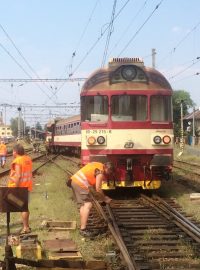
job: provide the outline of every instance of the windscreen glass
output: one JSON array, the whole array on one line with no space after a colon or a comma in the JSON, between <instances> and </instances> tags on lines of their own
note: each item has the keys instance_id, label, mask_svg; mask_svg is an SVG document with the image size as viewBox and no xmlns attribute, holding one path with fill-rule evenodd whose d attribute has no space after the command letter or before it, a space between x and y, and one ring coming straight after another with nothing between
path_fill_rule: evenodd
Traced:
<instances>
[{"instance_id":1,"label":"windscreen glass","mask_svg":"<svg viewBox=\"0 0 200 270\"><path fill-rule=\"evenodd\" d=\"M111 117L112 121L145 121L147 118L147 97L143 95L118 95L120 96L115 95L117 96L112 96L111 101Z\"/></svg>"},{"instance_id":2,"label":"windscreen glass","mask_svg":"<svg viewBox=\"0 0 200 270\"><path fill-rule=\"evenodd\" d=\"M85 97L81 97L81 115L82 121L93 122L107 122L108 120L108 97L106 96L83 96Z\"/></svg>"}]
</instances>

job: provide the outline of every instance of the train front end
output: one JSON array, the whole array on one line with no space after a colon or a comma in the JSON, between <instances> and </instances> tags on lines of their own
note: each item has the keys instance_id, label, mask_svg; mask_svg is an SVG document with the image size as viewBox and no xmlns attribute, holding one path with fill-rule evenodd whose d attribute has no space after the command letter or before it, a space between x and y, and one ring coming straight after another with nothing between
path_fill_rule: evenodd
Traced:
<instances>
[{"instance_id":1,"label":"train front end","mask_svg":"<svg viewBox=\"0 0 200 270\"><path fill-rule=\"evenodd\" d=\"M81 156L83 165L93 161L97 161L101 162L112 161L116 167L116 172L111 179L103 184L103 189L112 189L118 187L140 187L144 189L156 189L160 187L162 181L170 178L172 166L173 154L173 134L172 111L172 90L170 85L163 75L154 69L145 67L143 61L138 58L117 58L110 61L107 68L100 69L93 73L83 86L81 93Z\"/></svg>"}]
</instances>

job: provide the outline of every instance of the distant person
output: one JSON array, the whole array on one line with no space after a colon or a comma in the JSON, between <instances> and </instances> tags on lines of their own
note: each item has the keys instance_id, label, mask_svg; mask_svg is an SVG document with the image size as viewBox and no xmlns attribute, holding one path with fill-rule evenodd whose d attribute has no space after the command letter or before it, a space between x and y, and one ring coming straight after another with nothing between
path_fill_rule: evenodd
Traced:
<instances>
[{"instance_id":1,"label":"distant person","mask_svg":"<svg viewBox=\"0 0 200 270\"><path fill-rule=\"evenodd\" d=\"M32 190L32 162L31 158L27 155L25 155L24 147L20 144L18 144L13 147L13 155L14 159L11 165L11 169L9 178L8 183L8 187L12 188L13 187L27 187L29 192L33 191ZM22 212L22 217L23 227L20 233L20 234L24 234L32 232L31 231L31 229L29 225L29 209L28 212Z\"/></svg>"},{"instance_id":2,"label":"distant person","mask_svg":"<svg viewBox=\"0 0 200 270\"><path fill-rule=\"evenodd\" d=\"M3 140L1 140L0 145L0 159L1 167L4 168L6 162L7 148Z\"/></svg>"},{"instance_id":3,"label":"distant person","mask_svg":"<svg viewBox=\"0 0 200 270\"><path fill-rule=\"evenodd\" d=\"M103 181L106 181L114 172L114 167L111 162L107 162L104 164L97 162L91 162L86 165L71 177L71 186L73 190L76 197L77 202L81 204L80 211L80 234L87 237L94 236L93 232L87 229L87 225L88 219L92 205L91 199L89 195L90 190L88 189L91 187L95 187L96 192L100 193L102 200L106 203L110 203L112 198L105 196L103 191L101 187Z\"/></svg>"}]
</instances>

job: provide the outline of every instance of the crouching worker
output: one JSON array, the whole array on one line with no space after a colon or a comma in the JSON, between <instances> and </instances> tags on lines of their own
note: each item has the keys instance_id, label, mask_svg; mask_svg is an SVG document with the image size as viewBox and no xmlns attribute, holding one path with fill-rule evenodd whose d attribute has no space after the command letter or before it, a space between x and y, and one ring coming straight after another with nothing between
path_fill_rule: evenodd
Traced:
<instances>
[{"instance_id":1,"label":"crouching worker","mask_svg":"<svg viewBox=\"0 0 200 270\"><path fill-rule=\"evenodd\" d=\"M13 154L14 160L12 161L9 179L8 182L8 187L12 188L13 187L27 187L29 192L32 191L32 161L30 157L26 155L23 146L19 144L18 144L13 147ZM24 234L32 232L29 226L29 211L27 212L22 212L22 217L23 227L20 233L20 234Z\"/></svg>"},{"instance_id":2,"label":"crouching worker","mask_svg":"<svg viewBox=\"0 0 200 270\"><path fill-rule=\"evenodd\" d=\"M101 199L106 203L110 203L112 198L105 196L103 191L101 188L102 182L107 180L114 172L114 167L111 162L107 162L104 164L97 162L91 162L86 165L71 177L71 186L73 190L76 197L77 203L81 203L80 212L80 234L87 237L94 236L94 232L87 230L87 223L90 212L92 205L91 199L89 195L89 188L94 187L96 191L100 194Z\"/></svg>"}]
</instances>

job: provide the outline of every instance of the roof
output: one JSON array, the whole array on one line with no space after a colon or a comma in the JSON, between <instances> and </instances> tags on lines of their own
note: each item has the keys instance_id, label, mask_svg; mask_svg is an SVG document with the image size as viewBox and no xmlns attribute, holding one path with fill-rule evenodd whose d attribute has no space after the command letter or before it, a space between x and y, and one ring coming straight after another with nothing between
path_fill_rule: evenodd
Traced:
<instances>
[{"instance_id":1,"label":"roof","mask_svg":"<svg viewBox=\"0 0 200 270\"><path fill-rule=\"evenodd\" d=\"M161 91L164 90L173 91L169 83L165 77L158 71L153 68L149 67L145 67L143 62L138 58L114 58L114 61L110 62L108 66L98 69L92 73L89 77L85 82L81 90L81 95L90 92L95 91L102 92L108 89L110 90L108 91L125 89L128 90L152 90L152 89ZM128 80L124 79L122 74L124 69L132 66L133 71L135 69L135 76L132 80Z\"/></svg>"},{"instance_id":2,"label":"roof","mask_svg":"<svg viewBox=\"0 0 200 270\"><path fill-rule=\"evenodd\" d=\"M73 122L80 121L80 115L73 115L75 116L66 117L68 118L61 119L57 121L56 120L56 125L62 124L60 125Z\"/></svg>"},{"instance_id":3,"label":"roof","mask_svg":"<svg viewBox=\"0 0 200 270\"><path fill-rule=\"evenodd\" d=\"M193 113L194 115L195 120L196 119L200 119L200 110L197 109L197 111L196 109L194 113L192 112L188 114L185 116L184 116L183 120L192 120L193 118Z\"/></svg>"}]
</instances>

